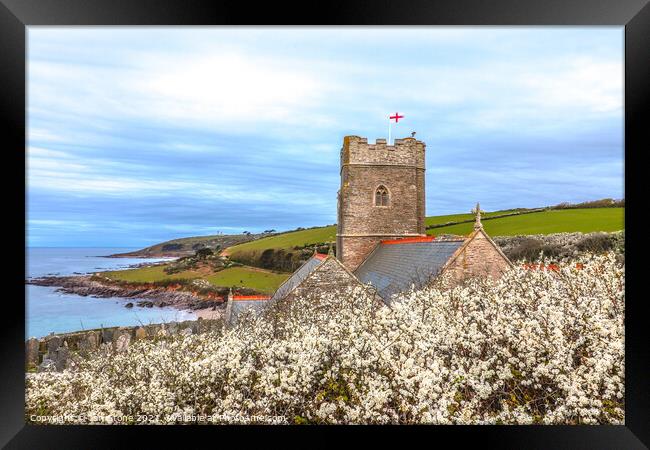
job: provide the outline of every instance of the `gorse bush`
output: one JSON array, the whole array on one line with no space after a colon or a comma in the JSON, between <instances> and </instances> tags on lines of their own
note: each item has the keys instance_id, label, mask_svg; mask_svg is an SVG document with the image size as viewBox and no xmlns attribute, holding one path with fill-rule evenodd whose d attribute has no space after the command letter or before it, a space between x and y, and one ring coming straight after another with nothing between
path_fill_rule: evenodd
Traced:
<instances>
[{"instance_id":1,"label":"gorse bush","mask_svg":"<svg viewBox=\"0 0 650 450\"><path fill-rule=\"evenodd\" d=\"M574 258L585 253L603 253L612 251L622 256L624 252L625 232L621 231L609 233L601 232L585 233L558 233L546 235L511 236L494 237L495 241L511 261L534 261L542 255L559 260L570 257Z\"/></svg>"},{"instance_id":2,"label":"gorse bush","mask_svg":"<svg viewBox=\"0 0 650 450\"><path fill-rule=\"evenodd\" d=\"M542 254L548 257L557 257L561 255L562 251L562 247L557 245L547 244L532 238L524 240L517 246L508 250L507 257L513 261L533 261L539 258Z\"/></svg>"},{"instance_id":3,"label":"gorse bush","mask_svg":"<svg viewBox=\"0 0 650 450\"><path fill-rule=\"evenodd\" d=\"M175 423L197 414L216 415L225 423L233 417L252 417L251 422L263 422L283 416L288 423L573 424L622 424L624 419L624 268L611 254L583 257L554 271L513 268L496 282L475 279L447 291L434 287L407 293L387 308L362 287L342 295L326 294L302 298L270 308L264 316L245 315L236 327L206 334L137 342L122 353L107 349L61 373L27 374L26 415L69 415L71 422L111 422L115 416L129 416L131 422Z\"/></svg>"},{"instance_id":4,"label":"gorse bush","mask_svg":"<svg viewBox=\"0 0 650 450\"><path fill-rule=\"evenodd\" d=\"M604 252L617 249L620 244L620 240L612 239L612 235L607 233L593 233L586 236L576 244L578 250L587 252L596 253Z\"/></svg>"},{"instance_id":5,"label":"gorse bush","mask_svg":"<svg viewBox=\"0 0 650 450\"><path fill-rule=\"evenodd\" d=\"M209 267L212 271L217 272L225 268L235 265L227 257L223 257L216 254L215 251L209 248L201 248L195 252L195 255L191 256L182 257L165 265L163 270L167 275L177 274L185 271L194 270L204 267Z\"/></svg>"}]
</instances>

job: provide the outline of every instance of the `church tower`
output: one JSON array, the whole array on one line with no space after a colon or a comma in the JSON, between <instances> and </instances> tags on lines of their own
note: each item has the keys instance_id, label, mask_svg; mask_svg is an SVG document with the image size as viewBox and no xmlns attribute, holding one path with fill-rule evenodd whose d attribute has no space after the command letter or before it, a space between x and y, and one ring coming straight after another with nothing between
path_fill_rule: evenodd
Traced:
<instances>
[{"instance_id":1,"label":"church tower","mask_svg":"<svg viewBox=\"0 0 650 450\"><path fill-rule=\"evenodd\" d=\"M377 139L375 144L368 144L367 139L356 136L345 136L341 153L341 184L338 196L337 243L337 257L349 270L354 271L380 240L419 236L425 235L425 144L413 138L396 139L393 145L387 145L385 139Z\"/></svg>"}]
</instances>

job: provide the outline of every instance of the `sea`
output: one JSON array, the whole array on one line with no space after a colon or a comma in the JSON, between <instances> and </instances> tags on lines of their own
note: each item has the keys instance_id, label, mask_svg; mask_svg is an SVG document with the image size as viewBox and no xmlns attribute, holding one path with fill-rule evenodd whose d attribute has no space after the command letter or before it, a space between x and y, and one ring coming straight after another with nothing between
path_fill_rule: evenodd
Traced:
<instances>
[{"instance_id":1,"label":"sea","mask_svg":"<svg viewBox=\"0 0 650 450\"><path fill-rule=\"evenodd\" d=\"M170 307L140 307L126 308L124 304L135 300L118 297L104 298L87 297L57 292L57 287L25 285L26 317L25 338L42 337L49 334L116 326L129 326L196 319L195 314ZM138 263L163 261L170 258L107 258L108 255L136 250L135 248L61 248L29 247L26 254L26 277L78 275L110 270L127 269Z\"/></svg>"}]
</instances>

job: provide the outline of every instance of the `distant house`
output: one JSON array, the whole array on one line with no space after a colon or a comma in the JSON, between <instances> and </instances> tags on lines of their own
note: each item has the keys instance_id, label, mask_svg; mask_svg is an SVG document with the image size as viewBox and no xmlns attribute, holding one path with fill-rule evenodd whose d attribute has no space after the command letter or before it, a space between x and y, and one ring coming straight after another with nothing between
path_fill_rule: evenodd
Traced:
<instances>
[{"instance_id":1,"label":"distant house","mask_svg":"<svg viewBox=\"0 0 650 450\"><path fill-rule=\"evenodd\" d=\"M341 292L350 286L371 285L382 300L389 305L395 295L410 289L423 287L442 274L448 274L451 280L459 282L466 278L476 276L496 278L513 265L483 229L478 203L476 209L476 219L473 232L467 237L437 239L426 235L425 220L425 144L413 138L396 139L394 145L387 145L385 139L378 139L375 144L368 144L367 139L354 136L346 136L341 151L341 185L338 195L337 256L315 254L281 285L274 295L260 303L229 301L230 311L239 311L248 306L256 310L267 307L270 303L305 295L312 295L324 292ZM235 312L227 317L236 317Z\"/></svg>"}]
</instances>

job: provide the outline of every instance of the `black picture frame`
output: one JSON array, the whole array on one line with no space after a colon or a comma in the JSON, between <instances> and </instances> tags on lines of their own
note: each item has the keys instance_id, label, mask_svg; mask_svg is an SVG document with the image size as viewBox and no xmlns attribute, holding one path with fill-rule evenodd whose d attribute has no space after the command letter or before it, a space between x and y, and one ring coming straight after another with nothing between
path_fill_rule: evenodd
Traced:
<instances>
[{"instance_id":1,"label":"black picture frame","mask_svg":"<svg viewBox=\"0 0 650 450\"><path fill-rule=\"evenodd\" d=\"M266 428L208 427L42 426L26 425L24 419L24 304L18 301L24 294L24 268L18 263L25 254L25 200L26 76L26 26L36 25L427 25L617 25L625 27L625 124L626 258L629 262L626 268L626 426L574 426L388 427L397 443L408 444L411 432L418 432L429 444L439 443L441 436L459 444L470 438L483 447L531 448L646 448L650 443L650 399L648 375L648 345L650 338L643 308L646 301L642 293L642 247L627 243L642 243L642 189L634 184L642 180L642 153L650 148L650 134L643 118L648 117L650 81L650 7L647 0L537 0L452 0L441 2L420 0L332 1L324 3L256 3L228 1L114 0L0 0L0 123L3 129L3 178L10 181L6 192L5 222L13 225L5 234L10 262L6 271L11 277L11 290L4 296L5 316L1 327L0 402L3 420L0 424L0 444L12 448L114 448L131 443L136 434L145 434L148 439L168 440L171 432L185 431L184 438L206 438L208 433L221 441L230 432L243 440L253 436L271 438L287 432L287 427ZM323 427L288 427L289 434L306 439ZM355 427L354 431L384 439L387 427ZM328 427L326 431L348 434L350 427Z\"/></svg>"}]
</instances>

